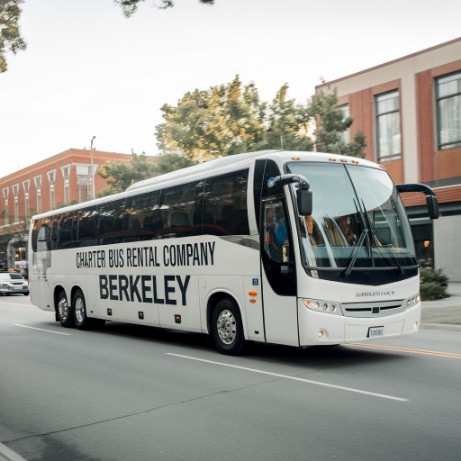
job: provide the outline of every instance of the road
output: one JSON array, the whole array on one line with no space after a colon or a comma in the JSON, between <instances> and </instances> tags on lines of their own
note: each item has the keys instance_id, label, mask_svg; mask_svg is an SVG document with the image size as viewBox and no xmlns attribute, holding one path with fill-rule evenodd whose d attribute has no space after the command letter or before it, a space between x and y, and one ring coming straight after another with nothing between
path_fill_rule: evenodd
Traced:
<instances>
[{"instance_id":1,"label":"road","mask_svg":"<svg viewBox=\"0 0 461 461\"><path fill-rule=\"evenodd\" d=\"M43 461L246 460L341 460L459 460L461 449L461 331L424 330L410 337L323 349L313 348L304 350L268 345L257 345L244 357L223 357L207 344L203 336L121 324L109 324L99 331L88 332L62 329L54 320L53 315L31 306L28 297L0 297L0 443L28 461Z\"/></svg>"}]
</instances>

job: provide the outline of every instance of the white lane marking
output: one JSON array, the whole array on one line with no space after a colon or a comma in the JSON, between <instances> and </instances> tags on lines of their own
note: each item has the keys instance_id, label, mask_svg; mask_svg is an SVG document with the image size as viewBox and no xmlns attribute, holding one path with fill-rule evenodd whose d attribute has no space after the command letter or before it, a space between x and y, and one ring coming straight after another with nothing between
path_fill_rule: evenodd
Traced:
<instances>
[{"instance_id":1,"label":"white lane marking","mask_svg":"<svg viewBox=\"0 0 461 461\"><path fill-rule=\"evenodd\" d=\"M327 387L366 395L375 397L404 402L410 401L406 399L389 395L371 392L358 389L341 386L315 381L305 379L292 376L245 367L218 362L208 360L189 356L171 353L165 353L168 355L186 359L198 361L215 365L238 369L255 373L263 374L265 375L302 382L315 385Z\"/></svg>"},{"instance_id":2,"label":"white lane marking","mask_svg":"<svg viewBox=\"0 0 461 461\"><path fill-rule=\"evenodd\" d=\"M4 444L0 443L0 459L7 461L26 461L25 458L24 458L6 446Z\"/></svg>"},{"instance_id":3,"label":"white lane marking","mask_svg":"<svg viewBox=\"0 0 461 461\"><path fill-rule=\"evenodd\" d=\"M20 324L14 324L14 326L36 330L55 334L64 335L70 336L72 334L67 333L59 332L45 329L28 326Z\"/></svg>"}]
</instances>

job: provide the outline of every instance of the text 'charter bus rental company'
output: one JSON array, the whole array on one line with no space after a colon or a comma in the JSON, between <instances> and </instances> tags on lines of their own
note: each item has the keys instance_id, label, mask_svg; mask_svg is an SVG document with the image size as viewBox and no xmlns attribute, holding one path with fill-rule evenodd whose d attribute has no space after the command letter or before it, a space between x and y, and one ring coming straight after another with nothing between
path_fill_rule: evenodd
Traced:
<instances>
[{"instance_id":1,"label":"text 'charter bus rental company'","mask_svg":"<svg viewBox=\"0 0 461 461\"><path fill-rule=\"evenodd\" d=\"M419 272L409 222L398 191L417 191L426 194L429 213L435 219L438 213L437 201L431 189L421 184L395 186L384 169L366 160L320 153L272 151L262 151L226 157L143 181L128 188L125 192L33 216L29 242L31 302L42 309L53 311L63 326L86 329L106 321L126 322L210 334L220 353L239 354L251 340L294 346L328 345L417 332L420 323Z\"/></svg>"}]
</instances>

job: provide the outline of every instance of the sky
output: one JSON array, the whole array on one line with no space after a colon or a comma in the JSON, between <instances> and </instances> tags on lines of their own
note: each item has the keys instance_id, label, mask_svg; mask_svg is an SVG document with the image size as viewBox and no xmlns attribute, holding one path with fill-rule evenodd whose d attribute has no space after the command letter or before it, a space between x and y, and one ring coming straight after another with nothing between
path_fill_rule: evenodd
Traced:
<instances>
[{"instance_id":1,"label":"sky","mask_svg":"<svg viewBox=\"0 0 461 461\"><path fill-rule=\"evenodd\" d=\"M231 82L238 73L243 85L254 83L263 101L271 101L284 83L289 85L288 96L305 105L322 80L330 81L460 37L461 0L215 0L215 6L204 5L195 0L175 0L174 8L163 10L155 8L155 0L146 0L132 17L126 18L113 0L24 0L20 22L21 34L27 43L27 50L8 55L8 72L0 74L0 178L70 148L89 149L94 135L94 149L112 152L157 155L155 127L163 122L161 108L165 103L175 106L186 92Z\"/></svg>"}]
</instances>

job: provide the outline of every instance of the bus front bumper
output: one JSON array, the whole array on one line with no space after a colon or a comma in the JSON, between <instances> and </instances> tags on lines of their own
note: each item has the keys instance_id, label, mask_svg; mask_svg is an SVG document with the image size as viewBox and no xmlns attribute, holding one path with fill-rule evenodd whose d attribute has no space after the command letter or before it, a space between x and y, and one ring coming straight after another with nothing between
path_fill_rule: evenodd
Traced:
<instances>
[{"instance_id":1,"label":"bus front bumper","mask_svg":"<svg viewBox=\"0 0 461 461\"><path fill-rule=\"evenodd\" d=\"M419 330L421 315L421 302L396 315L368 318L346 317L345 316L313 311L308 309L303 305L299 305L299 331L300 347L316 345L328 345L370 340L379 338L400 336L415 333Z\"/></svg>"}]
</instances>

